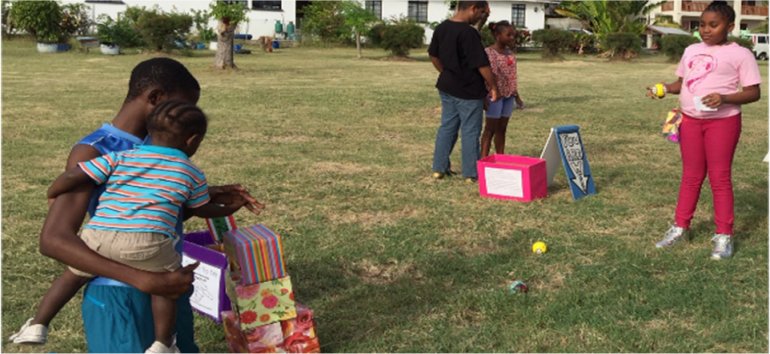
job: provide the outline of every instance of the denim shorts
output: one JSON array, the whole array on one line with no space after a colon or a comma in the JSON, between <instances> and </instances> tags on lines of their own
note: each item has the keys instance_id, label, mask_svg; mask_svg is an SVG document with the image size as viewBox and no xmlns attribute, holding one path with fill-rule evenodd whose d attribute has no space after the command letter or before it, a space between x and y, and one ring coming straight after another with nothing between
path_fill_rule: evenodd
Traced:
<instances>
[{"instance_id":1,"label":"denim shorts","mask_svg":"<svg viewBox=\"0 0 770 354\"><path fill-rule=\"evenodd\" d=\"M496 119L503 117L510 117L515 106L515 96L508 96L510 97L500 98L496 101L489 103L486 113L486 118Z\"/></svg>"}]
</instances>

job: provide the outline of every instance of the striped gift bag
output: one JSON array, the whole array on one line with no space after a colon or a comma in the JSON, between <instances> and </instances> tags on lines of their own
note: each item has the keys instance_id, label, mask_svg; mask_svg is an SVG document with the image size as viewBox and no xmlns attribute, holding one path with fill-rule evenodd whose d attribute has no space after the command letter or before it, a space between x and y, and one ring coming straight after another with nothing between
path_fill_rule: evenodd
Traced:
<instances>
[{"instance_id":1,"label":"striped gift bag","mask_svg":"<svg viewBox=\"0 0 770 354\"><path fill-rule=\"evenodd\" d=\"M247 227L243 227L227 232L224 237L225 251L228 257L232 272L240 276L238 283L243 285L259 283L285 277L287 273L283 257L283 250L281 237L262 224L258 224Z\"/></svg>"}]
</instances>

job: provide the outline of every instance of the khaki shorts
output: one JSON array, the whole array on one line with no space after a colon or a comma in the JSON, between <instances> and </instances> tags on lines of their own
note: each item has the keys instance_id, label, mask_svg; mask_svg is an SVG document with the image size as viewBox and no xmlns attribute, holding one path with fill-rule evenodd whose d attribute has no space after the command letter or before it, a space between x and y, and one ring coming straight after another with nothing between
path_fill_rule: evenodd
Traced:
<instances>
[{"instance_id":1,"label":"khaki shorts","mask_svg":"<svg viewBox=\"0 0 770 354\"><path fill-rule=\"evenodd\" d=\"M133 232L127 232L87 229L82 229L81 238L88 247L105 257L137 269L156 272L173 271L179 268L181 264L181 256L175 249L175 240L161 233ZM94 275L69 267L74 274L83 277L93 277Z\"/></svg>"}]
</instances>

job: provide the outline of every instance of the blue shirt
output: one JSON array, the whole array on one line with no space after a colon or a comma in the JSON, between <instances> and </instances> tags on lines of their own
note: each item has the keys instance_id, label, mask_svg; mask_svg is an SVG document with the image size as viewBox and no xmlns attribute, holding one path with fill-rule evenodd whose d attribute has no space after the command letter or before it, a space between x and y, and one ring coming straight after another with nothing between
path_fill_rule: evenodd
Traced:
<instances>
[{"instance_id":1,"label":"blue shirt","mask_svg":"<svg viewBox=\"0 0 770 354\"><path fill-rule=\"evenodd\" d=\"M98 151L102 156L111 152L115 152L133 149L147 142L149 138L149 136L144 141L138 137L119 129L108 123L104 123L101 127L80 140L76 145L87 145L92 147ZM104 191L104 185L100 185L92 195L89 203L88 210L89 215L93 216L98 204L98 198Z\"/></svg>"}]
</instances>

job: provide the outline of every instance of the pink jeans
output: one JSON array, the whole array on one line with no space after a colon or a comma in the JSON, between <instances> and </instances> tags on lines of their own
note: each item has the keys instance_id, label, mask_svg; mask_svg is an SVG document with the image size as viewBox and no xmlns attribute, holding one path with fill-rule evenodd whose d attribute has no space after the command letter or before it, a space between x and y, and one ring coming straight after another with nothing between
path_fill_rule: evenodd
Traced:
<instances>
[{"instance_id":1,"label":"pink jeans","mask_svg":"<svg viewBox=\"0 0 770 354\"><path fill-rule=\"evenodd\" d=\"M731 171L734 154L741 132L741 114L729 117L717 119L696 119L684 115L680 128L680 148L682 160L682 176L675 216L676 225L685 229L689 228L695 211L704 179L707 173L712 190L714 213L714 222L716 226L716 233L733 235L734 213L734 199L731 176Z\"/></svg>"}]
</instances>

